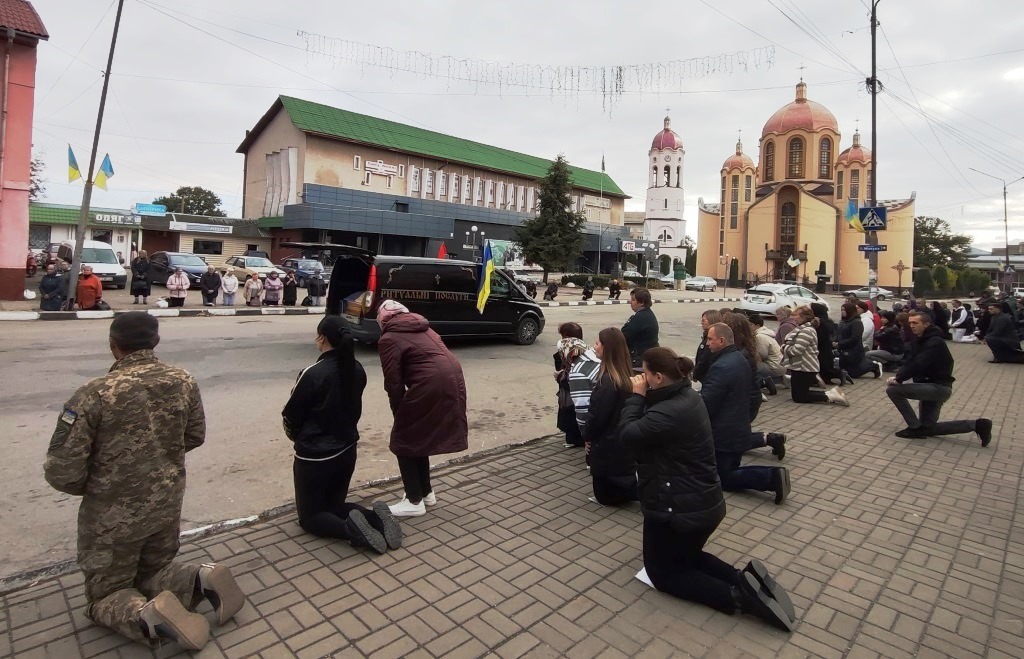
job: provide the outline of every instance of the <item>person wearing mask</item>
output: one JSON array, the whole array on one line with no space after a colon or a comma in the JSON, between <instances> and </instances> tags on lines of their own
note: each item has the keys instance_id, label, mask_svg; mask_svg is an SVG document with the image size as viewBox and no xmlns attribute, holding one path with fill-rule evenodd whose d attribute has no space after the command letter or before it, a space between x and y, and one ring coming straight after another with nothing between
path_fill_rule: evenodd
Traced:
<instances>
[{"instance_id":1,"label":"person wearing mask","mask_svg":"<svg viewBox=\"0 0 1024 659\"><path fill-rule=\"evenodd\" d=\"M725 323L715 323L708 330L708 349L713 353L711 365L702 385L700 393L710 419L715 447L715 458L722 487L726 491L753 490L775 493L775 504L782 505L791 489L788 469L752 466L740 467L743 454L751 448L751 391L753 387L752 370L748 362L737 348L733 330Z\"/></svg>"},{"instance_id":2,"label":"person wearing mask","mask_svg":"<svg viewBox=\"0 0 1024 659\"><path fill-rule=\"evenodd\" d=\"M812 390L813 386L819 382L819 348L817 331L820 321L809 306L801 306L794 311L793 316L799 323L796 329L789 333L781 347L783 358L783 364L789 371L792 400L796 403L809 403L824 402L841 405L849 407L849 403L843 393L836 387L822 391Z\"/></svg>"},{"instance_id":3,"label":"person wearing mask","mask_svg":"<svg viewBox=\"0 0 1024 659\"><path fill-rule=\"evenodd\" d=\"M754 335L758 357L757 375L764 382L770 394L775 395L777 392L774 385L782 382L782 377L785 373L785 369L782 365L782 355L780 346L775 337L775 333L765 327L763 318L758 314L754 314L747 319L755 331ZM769 382L773 385L768 387Z\"/></svg>"},{"instance_id":4,"label":"person wearing mask","mask_svg":"<svg viewBox=\"0 0 1024 659\"><path fill-rule=\"evenodd\" d=\"M650 293L646 288L638 287L630 291L629 304L631 309L634 313L623 326L621 330L626 339L630 352L632 364L636 370L640 368L642 355L648 349L659 346L659 327L657 319L652 310L653 301Z\"/></svg>"},{"instance_id":5,"label":"person wearing mask","mask_svg":"<svg viewBox=\"0 0 1024 659\"><path fill-rule=\"evenodd\" d=\"M239 287L239 282L234 272L234 268L230 266L226 268L225 273L221 278L222 306L234 306L235 300L235 296Z\"/></svg>"},{"instance_id":6,"label":"person wearing mask","mask_svg":"<svg viewBox=\"0 0 1024 659\"><path fill-rule=\"evenodd\" d=\"M132 260L130 266L132 274L131 293L134 297L134 304L139 304L141 299L141 304L148 304L148 297L151 293L150 264L147 251L142 249Z\"/></svg>"},{"instance_id":7,"label":"person wearing mask","mask_svg":"<svg viewBox=\"0 0 1024 659\"><path fill-rule=\"evenodd\" d=\"M558 284L552 280L548 285L543 296L543 300L548 301L553 301L557 297L558 291Z\"/></svg>"},{"instance_id":8,"label":"person wearing mask","mask_svg":"<svg viewBox=\"0 0 1024 659\"><path fill-rule=\"evenodd\" d=\"M580 325L574 321L560 324L558 331L560 338L556 345L556 350L553 356L554 366L554 377L557 383L557 401L558 407L556 423L557 428L565 434L565 448L582 448L584 444L569 386L569 375L572 365L589 349L583 339L583 331Z\"/></svg>"},{"instance_id":9,"label":"person wearing mask","mask_svg":"<svg viewBox=\"0 0 1024 659\"><path fill-rule=\"evenodd\" d=\"M1024 363L1024 352L1021 348L1015 320L1009 304L1005 300L1001 302L995 301L989 304L990 321L984 341L991 351L993 359L988 363Z\"/></svg>"},{"instance_id":10,"label":"person wearing mask","mask_svg":"<svg viewBox=\"0 0 1024 659\"><path fill-rule=\"evenodd\" d=\"M608 300L617 300L620 298L621 290L621 286L620 282L616 279L612 279L609 284L608 291Z\"/></svg>"},{"instance_id":11,"label":"person wearing mask","mask_svg":"<svg viewBox=\"0 0 1024 659\"><path fill-rule=\"evenodd\" d=\"M281 301L284 284L283 280L279 277L276 271L272 271L268 275L264 284L264 302L266 306L278 306Z\"/></svg>"},{"instance_id":12,"label":"person wearing mask","mask_svg":"<svg viewBox=\"0 0 1024 659\"><path fill-rule=\"evenodd\" d=\"M283 282L283 287L284 285L282 302L284 306L295 306L297 301L298 282L296 278L294 270L288 270Z\"/></svg>"},{"instance_id":13,"label":"person wearing mask","mask_svg":"<svg viewBox=\"0 0 1024 659\"><path fill-rule=\"evenodd\" d=\"M795 626L795 611L790 598L756 558L739 570L704 550L704 546L726 515L726 506L717 470L711 420L701 398L689 385L693 362L667 348L652 348L642 355L643 373L632 377L632 392L622 408L619 440L633 449L637 465L638 491L643 517L643 565L655 589L681 599L702 604L731 615L740 612L751 613L788 632Z\"/></svg>"},{"instance_id":14,"label":"person wearing mask","mask_svg":"<svg viewBox=\"0 0 1024 659\"><path fill-rule=\"evenodd\" d=\"M284 430L294 449L293 474L296 508L299 525L308 533L321 537L347 540L355 547L369 547L378 554L401 546L402 530L385 502L374 502L372 510L347 501L352 477L357 463L358 424L362 411L362 396L368 381L364 370L354 354L354 342L339 316L325 316L318 325L314 342L320 353L317 362L301 371L282 413Z\"/></svg>"},{"instance_id":15,"label":"person wearing mask","mask_svg":"<svg viewBox=\"0 0 1024 659\"><path fill-rule=\"evenodd\" d=\"M168 639L189 650L201 650L209 640L210 626L206 616L191 612L205 599L209 599L222 626L244 606L245 598L227 566L218 563L190 564L174 561L179 549L182 505L186 487L186 454L204 445L206 426L200 389L192 375L159 360L153 351L160 342L158 319L144 312L127 312L110 323L108 344L115 361L108 373L82 386L64 405L48 447L44 468L45 480L59 492L82 498L78 515L77 562L84 576L85 617L130 639L157 647Z\"/></svg>"},{"instance_id":16,"label":"person wearing mask","mask_svg":"<svg viewBox=\"0 0 1024 659\"><path fill-rule=\"evenodd\" d=\"M596 384L590 396L589 407L582 433L587 447L595 501L602 505L620 505L638 499L635 459L630 446L622 442L619 437L619 420L626 400L633 391L631 379L634 374L625 339L618 328L606 328L600 332L593 349L600 361Z\"/></svg>"},{"instance_id":17,"label":"person wearing mask","mask_svg":"<svg viewBox=\"0 0 1024 659\"><path fill-rule=\"evenodd\" d=\"M40 311L60 311L63 305L67 295L67 278L57 273L55 264L51 264L46 265L46 271L39 284L40 306Z\"/></svg>"},{"instance_id":18,"label":"person wearing mask","mask_svg":"<svg viewBox=\"0 0 1024 659\"><path fill-rule=\"evenodd\" d=\"M707 337L710 326L717 323L722 322L722 315L720 311L716 310L706 310L701 317L702 337L697 349L695 357L695 367L691 379L694 381L700 382L706 374L710 365L712 354L707 348Z\"/></svg>"},{"instance_id":19,"label":"person wearing mask","mask_svg":"<svg viewBox=\"0 0 1024 659\"><path fill-rule=\"evenodd\" d=\"M593 277L588 277L582 288L583 295L582 297L584 301L589 300L593 297L594 292L597 286L594 284Z\"/></svg>"},{"instance_id":20,"label":"person wearing mask","mask_svg":"<svg viewBox=\"0 0 1024 659\"><path fill-rule=\"evenodd\" d=\"M397 457L406 497L390 507L392 514L400 517L425 515L426 506L436 505L437 498L430 481L429 457L465 451L468 447L467 392L461 365L421 315L412 313L403 305L393 300L385 300L378 310L381 335L378 345L383 373L384 385L394 417L394 424L390 439L390 449Z\"/></svg>"},{"instance_id":21,"label":"person wearing mask","mask_svg":"<svg viewBox=\"0 0 1024 659\"><path fill-rule=\"evenodd\" d=\"M828 308L823 303L815 302L810 304L810 308L817 322L815 328L818 345L819 374L823 383L832 384L834 380L838 380L840 386L844 384L852 384L853 380L846 371L840 368L837 363L837 351L834 345L838 329L835 323L829 316Z\"/></svg>"},{"instance_id":22,"label":"person wearing mask","mask_svg":"<svg viewBox=\"0 0 1024 659\"><path fill-rule=\"evenodd\" d=\"M222 284L221 277L213 265L208 265L207 272L202 275L200 279L200 287L204 306L215 306L216 300Z\"/></svg>"},{"instance_id":23,"label":"person wearing mask","mask_svg":"<svg viewBox=\"0 0 1024 659\"><path fill-rule=\"evenodd\" d=\"M884 311L880 314L882 321L882 328L875 333L874 342L878 345L877 349L866 352L865 357L870 360L882 364L884 371L896 370L903 358L904 348L904 342L900 329L897 325L896 314L890 311Z\"/></svg>"},{"instance_id":24,"label":"person wearing mask","mask_svg":"<svg viewBox=\"0 0 1024 659\"><path fill-rule=\"evenodd\" d=\"M262 307L262 299L263 285L257 275L247 275L246 281L244 287L243 293L246 301L246 305L252 307Z\"/></svg>"},{"instance_id":25,"label":"person wearing mask","mask_svg":"<svg viewBox=\"0 0 1024 659\"><path fill-rule=\"evenodd\" d=\"M863 340L864 324L861 319L856 305L851 303L844 303L841 308L841 320L834 345L840 352L840 367L852 378L858 378L867 373L873 373L876 379L881 377L882 373L881 364L866 359Z\"/></svg>"},{"instance_id":26,"label":"person wearing mask","mask_svg":"<svg viewBox=\"0 0 1024 659\"><path fill-rule=\"evenodd\" d=\"M792 310L787 306L781 306L775 310L775 315L779 324L776 331L775 336L777 342L780 346L789 332L796 328L798 324L795 318L791 318Z\"/></svg>"},{"instance_id":27,"label":"person wearing mask","mask_svg":"<svg viewBox=\"0 0 1024 659\"><path fill-rule=\"evenodd\" d=\"M173 273L168 277L166 285L169 292L168 305L171 307L183 307L186 299L188 289L190 288L190 280L181 267L177 267Z\"/></svg>"},{"instance_id":28,"label":"person wearing mask","mask_svg":"<svg viewBox=\"0 0 1024 659\"><path fill-rule=\"evenodd\" d=\"M992 420L985 418L940 422L939 418L942 406L952 395L954 361L940 330L934 326L929 315L922 310L910 313L909 324L915 336L909 356L895 376L888 378L886 393L907 424L906 428L895 433L898 438L920 438L965 433L977 433L984 448L991 442ZM919 400L917 415L908 400Z\"/></svg>"},{"instance_id":29,"label":"person wearing mask","mask_svg":"<svg viewBox=\"0 0 1024 659\"><path fill-rule=\"evenodd\" d=\"M98 309L102 298L103 290L102 283L98 277L93 273L93 268L88 265L82 265L77 290L77 302L81 310L94 310Z\"/></svg>"},{"instance_id":30,"label":"person wearing mask","mask_svg":"<svg viewBox=\"0 0 1024 659\"><path fill-rule=\"evenodd\" d=\"M968 309L964 307L960 300L954 299L951 303L952 308L951 313L950 331L954 342L963 342L966 335L973 334L974 326L974 319Z\"/></svg>"},{"instance_id":31,"label":"person wearing mask","mask_svg":"<svg viewBox=\"0 0 1024 659\"><path fill-rule=\"evenodd\" d=\"M323 298L326 294L327 290L327 284L323 277L322 272L317 270L307 282L307 294L310 298L310 306L315 307L320 307L323 303Z\"/></svg>"}]
</instances>

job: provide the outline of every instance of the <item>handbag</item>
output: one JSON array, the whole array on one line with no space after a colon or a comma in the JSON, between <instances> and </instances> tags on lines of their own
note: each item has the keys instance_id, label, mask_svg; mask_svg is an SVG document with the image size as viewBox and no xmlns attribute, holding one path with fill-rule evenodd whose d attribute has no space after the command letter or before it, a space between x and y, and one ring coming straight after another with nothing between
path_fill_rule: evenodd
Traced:
<instances>
[{"instance_id":1,"label":"handbag","mask_svg":"<svg viewBox=\"0 0 1024 659\"><path fill-rule=\"evenodd\" d=\"M95 305L94 309L102 311L107 311L112 310L110 306L106 301L102 300L97 301L96 305Z\"/></svg>"},{"instance_id":2,"label":"handbag","mask_svg":"<svg viewBox=\"0 0 1024 659\"><path fill-rule=\"evenodd\" d=\"M142 279L133 279L131 286L131 293L134 295L139 295L143 293L147 290L148 286L147 282Z\"/></svg>"},{"instance_id":3,"label":"handbag","mask_svg":"<svg viewBox=\"0 0 1024 659\"><path fill-rule=\"evenodd\" d=\"M308 295L306 296L305 296L301 302L301 306L305 306L308 307L312 305L312 301L311 297Z\"/></svg>"}]
</instances>

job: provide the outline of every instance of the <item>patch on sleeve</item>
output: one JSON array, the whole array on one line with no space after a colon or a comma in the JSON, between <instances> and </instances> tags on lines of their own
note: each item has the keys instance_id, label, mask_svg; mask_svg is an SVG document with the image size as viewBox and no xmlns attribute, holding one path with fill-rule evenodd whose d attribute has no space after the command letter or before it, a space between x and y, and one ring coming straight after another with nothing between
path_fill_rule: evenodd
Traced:
<instances>
[{"instance_id":1,"label":"patch on sleeve","mask_svg":"<svg viewBox=\"0 0 1024 659\"><path fill-rule=\"evenodd\" d=\"M49 450L53 450L58 449L64 445L74 425L78 418L78 413L72 410L65 408L60 417L49 444Z\"/></svg>"}]
</instances>

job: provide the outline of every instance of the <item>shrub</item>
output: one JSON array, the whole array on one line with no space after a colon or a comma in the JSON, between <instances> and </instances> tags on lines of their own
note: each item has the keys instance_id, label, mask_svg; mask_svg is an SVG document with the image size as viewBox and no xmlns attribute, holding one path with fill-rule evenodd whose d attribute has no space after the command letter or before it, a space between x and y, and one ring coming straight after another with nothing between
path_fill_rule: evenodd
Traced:
<instances>
[{"instance_id":1,"label":"shrub","mask_svg":"<svg viewBox=\"0 0 1024 659\"><path fill-rule=\"evenodd\" d=\"M913 288L915 296L923 296L931 292L935 287L931 271L926 268L921 268L914 273L914 284Z\"/></svg>"}]
</instances>

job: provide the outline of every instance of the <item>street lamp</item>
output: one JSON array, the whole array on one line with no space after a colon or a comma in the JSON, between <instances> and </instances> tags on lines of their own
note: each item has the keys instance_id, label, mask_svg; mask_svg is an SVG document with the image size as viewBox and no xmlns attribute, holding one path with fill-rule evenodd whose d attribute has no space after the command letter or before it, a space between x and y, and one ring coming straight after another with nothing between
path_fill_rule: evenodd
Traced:
<instances>
[{"instance_id":1,"label":"street lamp","mask_svg":"<svg viewBox=\"0 0 1024 659\"><path fill-rule=\"evenodd\" d=\"M481 231L480 234L481 256L481 260L483 257L484 252L485 232Z\"/></svg>"},{"instance_id":2,"label":"street lamp","mask_svg":"<svg viewBox=\"0 0 1024 659\"><path fill-rule=\"evenodd\" d=\"M970 169L975 172L1000 181L1003 185L1004 215L1004 241L1006 264L1006 268L1010 268L1010 254L1008 238L1008 222L1007 199L1007 187L1019 181L1024 180L1024 176L1009 182L1002 178L991 174L986 173L971 167ZM1010 280L1004 276L1003 280L1006 285L1008 293L1010 288Z\"/></svg>"},{"instance_id":3,"label":"street lamp","mask_svg":"<svg viewBox=\"0 0 1024 659\"><path fill-rule=\"evenodd\" d=\"M728 276L729 270L731 263L730 258L730 254L726 253L724 257L724 265L725 263L723 281L724 295L728 298Z\"/></svg>"}]
</instances>

